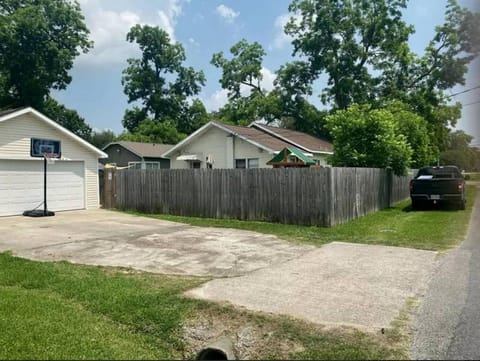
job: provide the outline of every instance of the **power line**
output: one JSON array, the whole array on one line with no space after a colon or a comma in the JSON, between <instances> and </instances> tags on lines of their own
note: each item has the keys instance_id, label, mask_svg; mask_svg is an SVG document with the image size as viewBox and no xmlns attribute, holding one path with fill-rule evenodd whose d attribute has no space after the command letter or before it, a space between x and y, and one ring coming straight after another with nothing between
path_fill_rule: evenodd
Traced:
<instances>
[{"instance_id":1,"label":"power line","mask_svg":"<svg viewBox=\"0 0 480 361\"><path fill-rule=\"evenodd\" d=\"M470 105L478 104L480 103L480 99L479 101L477 101L465 104L462 104L463 107L472 106Z\"/></svg>"},{"instance_id":2,"label":"power line","mask_svg":"<svg viewBox=\"0 0 480 361\"><path fill-rule=\"evenodd\" d=\"M480 88L480 85L477 85L477 86L470 88L460 92L455 93L450 95L450 97L454 97L459 95L462 94L475 90Z\"/></svg>"}]
</instances>

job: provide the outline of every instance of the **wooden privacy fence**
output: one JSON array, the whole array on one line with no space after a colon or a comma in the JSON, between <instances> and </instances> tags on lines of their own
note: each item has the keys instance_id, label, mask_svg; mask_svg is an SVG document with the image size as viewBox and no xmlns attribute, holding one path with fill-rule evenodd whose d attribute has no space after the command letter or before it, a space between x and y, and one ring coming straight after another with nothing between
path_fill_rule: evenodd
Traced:
<instances>
[{"instance_id":1,"label":"wooden privacy fence","mask_svg":"<svg viewBox=\"0 0 480 361\"><path fill-rule=\"evenodd\" d=\"M104 200L105 207L144 212L187 216L265 221L294 224L328 226L333 226L387 207L398 201L408 198L410 177L396 177L389 170L365 168L287 168L283 169L199 169L177 170L107 170L105 177L105 196L109 198Z\"/></svg>"}]
</instances>

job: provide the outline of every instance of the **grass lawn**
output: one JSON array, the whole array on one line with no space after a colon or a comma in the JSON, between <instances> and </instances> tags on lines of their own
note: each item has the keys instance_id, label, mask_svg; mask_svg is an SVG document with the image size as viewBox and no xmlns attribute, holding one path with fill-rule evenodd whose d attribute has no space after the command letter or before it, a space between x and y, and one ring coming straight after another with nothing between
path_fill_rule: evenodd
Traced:
<instances>
[{"instance_id":1,"label":"grass lawn","mask_svg":"<svg viewBox=\"0 0 480 361\"><path fill-rule=\"evenodd\" d=\"M262 222L184 217L165 215L144 215L150 217L200 226L237 228L275 235L286 240L319 245L336 241L406 247L429 250L447 250L465 239L467 227L469 222L474 201L477 195L476 188L472 186L467 186L467 210L461 211L442 209L435 209L419 211L411 211L410 200L401 202L392 207L331 228L290 225Z\"/></svg>"},{"instance_id":2,"label":"grass lawn","mask_svg":"<svg viewBox=\"0 0 480 361\"><path fill-rule=\"evenodd\" d=\"M408 344L407 325L413 299L385 334L361 332L350 328L326 328L283 317L247 312L225 305L184 298L182 293L208 280L203 278L157 275L123 269L30 261L14 257L6 253L0 253L0 359L192 359L210 335L242 335L244 347L242 358L261 359L393 359L408 358ZM455 245L464 238L476 194L474 187L468 187L468 207L466 211L433 210L412 212L407 201L394 207L333 228L304 227L258 222L188 218L159 215L153 217L203 226L232 227L273 234L288 240L318 244L334 241L342 241L412 247L424 249L445 250Z\"/></svg>"},{"instance_id":3,"label":"grass lawn","mask_svg":"<svg viewBox=\"0 0 480 361\"><path fill-rule=\"evenodd\" d=\"M248 336L245 342L250 345L247 353L243 353L243 357L257 358L338 359L395 359L407 357L403 321L399 317L398 324L384 334L365 333L347 328L327 329L287 318L251 313L212 303L184 298L182 292L205 281L201 279L148 274L121 269L76 265L65 263L47 263L25 260L3 253L0 258L0 359L170 359L193 358L200 345L192 346L192 338L185 337L187 324L189 331L196 328L205 333L205 324L210 325L217 331L223 329L231 333L248 330Z\"/></svg>"}]
</instances>

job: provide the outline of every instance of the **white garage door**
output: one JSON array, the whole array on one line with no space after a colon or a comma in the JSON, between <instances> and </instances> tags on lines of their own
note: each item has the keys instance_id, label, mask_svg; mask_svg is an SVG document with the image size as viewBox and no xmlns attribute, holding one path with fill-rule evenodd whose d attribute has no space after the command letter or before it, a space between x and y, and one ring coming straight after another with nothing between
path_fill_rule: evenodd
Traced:
<instances>
[{"instance_id":1,"label":"white garage door","mask_svg":"<svg viewBox=\"0 0 480 361\"><path fill-rule=\"evenodd\" d=\"M43 202L43 161L4 160L0 160L0 216L15 215L21 214L26 210L33 209ZM48 164L47 181L48 188L47 193L47 199L48 209L54 211L85 209L84 162L80 161L56 161L55 164ZM38 209L44 209L42 204Z\"/></svg>"}]
</instances>

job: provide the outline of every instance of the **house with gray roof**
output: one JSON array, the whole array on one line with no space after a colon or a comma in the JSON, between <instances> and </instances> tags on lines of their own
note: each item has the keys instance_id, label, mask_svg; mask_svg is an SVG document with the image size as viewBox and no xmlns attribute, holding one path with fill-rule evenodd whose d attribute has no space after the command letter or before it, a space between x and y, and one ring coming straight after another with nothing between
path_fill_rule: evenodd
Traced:
<instances>
[{"instance_id":1,"label":"house with gray roof","mask_svg":"<svg viewBox=\"0 0 480 361\"><path fill-rule=\"evenodd\" d=\"M211 121L165 152L162 157L170 159L170 166L174 169L203 168L221 168L225 169L240 168L272 168L267 163L276 155L286 148L294 148L313 160L318 165L327 166L327 157L333 153L333 146L331 142L300 132L256 123L252 123L247 127L237 126Z\"/></svg>"},{"instance_id":2,"label":"house with gray roof","mask_svg":"<svg viewBox=\"0 0 480 361\"><path fill-rule=\"evenodd\" d=\"M165 144L147 143L124 141L119 141L117 142L113 142L104 147L103 150L108 155L107 159L101 160L105 164L107 163L116 165L118 167L128 167L136 169L170 169L170 159L163 157L162 155L173 147L173 145Z\"/></svg>"}]
</instances>

